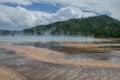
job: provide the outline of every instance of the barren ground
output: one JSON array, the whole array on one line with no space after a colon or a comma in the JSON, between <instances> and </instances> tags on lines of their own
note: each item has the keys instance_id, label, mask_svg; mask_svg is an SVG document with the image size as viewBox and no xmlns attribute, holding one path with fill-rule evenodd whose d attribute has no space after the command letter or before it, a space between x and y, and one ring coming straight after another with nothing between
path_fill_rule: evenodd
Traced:
<instances>
[{"instance_id":1,"label":"barren ground","mask_svg":"<svg viewBox=\"0 0 120 80\"><path fill-rule=\"evenodd\" d=\"M78 61L65 59L63 55L56 51L52 51L47 49L42 48L38 48L25 46L19 46L11 45L11 42L6 42L2 41L4 42L0 42L0 66L4 66L8 68L6 69L0 69L4 74L4 71L8 73L5 77L8 76L12 77L14 74L11 73L13 72L18 74L16 74L18 80L22 80L26 79L27 78L29 80L120 80L119 73L120 75L120 63L115 63L103 61ZM3 80L4 78L0 76L0 80ZM11 78L7 80L16 80ZM12 70L12 72L10 71ZM23 77L24 79L22 79ZM20 76L20 79L19 78Z\"/></svg>"}]
</instances>

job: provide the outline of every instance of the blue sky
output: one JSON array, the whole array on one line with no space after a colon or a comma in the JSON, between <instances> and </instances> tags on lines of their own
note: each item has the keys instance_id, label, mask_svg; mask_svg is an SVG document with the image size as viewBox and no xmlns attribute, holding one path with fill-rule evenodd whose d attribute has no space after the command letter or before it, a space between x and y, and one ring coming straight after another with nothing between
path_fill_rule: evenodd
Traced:
<instances>
[{"instance_id":1,"label":"blue sky","mask_svg":"<svg viewBox=\"0 0 120 80\"><path fill-rule=\"evenodd\" d=\"M120 0L0 0L0 29L15 30L21 30L26 28L30 28L37 25L48 24L57 21L61 21L66 20L72 18L76 18L87 17L101 15L107 15L119 20L120 20L120 8L119 3L120 5Z\"/></svg>"},{"instance_id":2,"label":"blue sky","mask_svg":"<svg viewBox=\"0 0 120 80\"><path fill-rule=\"evenodd\" d=\"M63 5L57 4L56 5L45 3L34 3L31 5L26 6L24 5L20 5L20 6L25 8L29 10L38 11L42 11L46 12L53 13L57 12L62 6ZM18 5L19 4L14 4L10 3L6 2L8 3L3 3L4 5L13 7L17 7Z\"/></svg>"}]
</instances>

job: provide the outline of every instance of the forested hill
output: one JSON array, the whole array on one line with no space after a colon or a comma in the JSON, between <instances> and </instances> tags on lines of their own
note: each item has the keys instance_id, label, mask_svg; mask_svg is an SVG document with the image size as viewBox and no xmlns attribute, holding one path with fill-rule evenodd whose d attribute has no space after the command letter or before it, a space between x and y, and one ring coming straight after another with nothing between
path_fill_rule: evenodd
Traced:
<instances>
[{"instance_id":1,"label":"forested hill","mask_svg":"<svg viewBox=\"0 0 120 80\"><path fill-rule=\"evenodd\" d=\"M101 15L103 16L97 16L85 18L79 19L72 19L64 21L60 21L46 25L35 26L35 27L28 29L26 29L22 31L14 31L0 30L0 35L9 35L7 34L14 35L18 34L27 35L63 35L76 36L80 35L87 36L92 36L102 38L120 38L120 21L117 20L105 15Z\"/></svg>"},{"instance_id":2,"label":"forested hill","mask_svg":"<svg viewBox=\"0 0 120 80\"><path fill-rule=\"evenodd\" d=\"M24 32L26 35L36 34L37 35L47 34L56 35L75 35L73 36L80 35L90 36L99 37L109 37L120 38L120 21L114 19L108 16L104 15L100 16L98 16L86 18L78 19L72 19L65 21L61 21L57 22L47 25L42 25L34 27L30 29L25 29Z\"/></svg>"}]
</instances>

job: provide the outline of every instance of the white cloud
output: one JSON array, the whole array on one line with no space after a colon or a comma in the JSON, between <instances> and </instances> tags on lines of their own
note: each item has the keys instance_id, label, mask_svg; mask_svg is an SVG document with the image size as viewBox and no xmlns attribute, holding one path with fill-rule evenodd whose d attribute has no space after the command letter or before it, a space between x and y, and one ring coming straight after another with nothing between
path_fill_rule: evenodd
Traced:
<instances>
[{"instance_id":1,"label":"white cloud","mask_svg":"<svg viewBox=\"0 0 120 80\"><path fill-rule=\"evenodd\" d=\"M10 23L11 24L12 23L10 19L7 17L5 16L7 15L2 12L0 12L0 19L1 21L0 22L4 24L5 23Z\"/></svg>"},{"instance_id":2,"label":"white cloud","mask_svg":"<svg viewBox=\"0 0 120 80\"><path fill-rule=\"evenodd\" d=\"M67 7L62 8L56 13L59 17L60 16L67 18L81 18L81 16L87 17L91 16L95 16L95 14L91 12L92 13L84 12L80 9L75 7L71 7L69 6Z\"/></svg>"},{"instance_id":3,"label":"white cloud","mask_svg":"<svg viewBox=\"0 0 120 80\"><path fill-rule=\"evenodd\" d=\"M65 20L71 18L78 18L82 16L86 17L87 16L92 16L96 15L93 13L89 13L83 12L78 8L67 6L69 7L64 7L59 10L55 13L48 13L40 11L31 11L24 8L20 6L14 7L9 7L4 5L0 5L0 11L1 11L0 15L1 13L0 18L0 23L3 23L7 25L2 25L1 26L0 28L3 29L1 28L5 29L6 28L11 29L9 28L14 29L21 29L25 27L25 28L28 27L28 28L31 27L38 25L46 24L50 24L49 23L61 20ZM11 28L12 25L15 28ZM8 27L9 25L10 27L10 28ZM4 28L2 27L4 26Z\"/></svg>"},{"instance_id":4,"label":"white cloud","mask_svg":"<svg viewBox=\"0 0 120 80\"><path fill-rule=\"evenodd\" d=\"M11 27L11 29L13 29L12 27L16 28L21 27L19 29L31 27L36 26L34 25L46 24L60 20L65 20L71 18L78 18L82 16L87 17L91 16L95 16L96 14L94 13L105 14L109 14L110 16L120 20L120 5L120 0L0 0L0 25L1 23L0 30L4 25L4 29L7 28ZM20 6L21 5L26 5L24 6L31 5L34 3L39 3L56 4L54 5L58 4L63 5L63 7L59 9L56 13L49 13L41 11L34 11L28 10L23 7ZM14 4L18 4L19 6L15 7L13 7L2 5L2 3L6 3L6 2Z\"/></svg>"},{"instance_id":5,"label":"white cloud","mask_svg":"<svg viewBox=\"0 0 120 80\"><path fill-rule=\"evenodd\" d=\"M120 14L119 16L120 12L120 7L119 3L120 5L120 0L38 0L40 1L47 2L45 3L50 3L54 4L59 3L65 6L67 5L68 7L68 5L71 6L76 7L81 9L86 8L88 10L97 12L103 14L107 13L111 15L110 16L120 20Z\"/></svg>"},{"instance_id":6,"label":"white cloud","mask_svg":"<svg viewBox=\"0 0 120 80\"><path fill-rule=\"evenodd\" d=\"M8 29L6 28L11 29L9 28L14 29L18 29L27 28L42 24L46 24L48 23L47 19L51 17L49 16L51 16L53 15L45 12L39 11L31 11L24 8L20 6L14 7L9 7L4 5L0 5L0 23L3 23L1 24L0 25L0 29Z\"/></svg>"}]
</instances>

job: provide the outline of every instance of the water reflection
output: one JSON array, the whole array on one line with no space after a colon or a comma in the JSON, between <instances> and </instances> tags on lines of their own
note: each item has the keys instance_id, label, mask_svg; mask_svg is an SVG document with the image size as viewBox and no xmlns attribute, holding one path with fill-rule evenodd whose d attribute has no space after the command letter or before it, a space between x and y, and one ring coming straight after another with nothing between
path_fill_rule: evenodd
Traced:
<instances>
[{"instance_id":1,"label":"water reflection","mask_svg":"<svg viewBox=\"0 0 120 80\"><path fill-rule=\"evenodd\" d=\"M78 36L77 37L71 36L0 36L0 40L3 41L25 41L25 43L17 44L14 45L25 45L38 47L42 48L46 48L52 50L61 52L65 57L65 58L70 59L80 60L85 61L87 60L88 61L96 60L101 61L109 61L120 62L120 52L116 53L116 50L120 51L120 40L115 43L113 43L114 41L108 42L110 43L102 41L101 42L98 40L100 39L96 39L92 37L88 37ZM94 44L97 45L93 47L89 45L89 49L87 48L82 47L78 48L76 47L66 46L63 44L59 43L59 41L63 41L70 42L68 41L80 42L84 42L89 41L90 43L88 44ZM93 41L97 41L97 40L99 41L98 43L100 44L94 43L93 42ZM115 52L112 52L113 51Z\"/></svg>"},{"instance_id":2,"label":"water reflection","mask_svg":"<svg viewBox=\"0 0 120 80\"><path fill-rule=\"evenodd\" d=\"M101 52L96 50L92 50L84 48L80 47L82 48L70 47L72 46L66 46L62 44L58 43L60 42L55 42L53 41L51 42L34 42L28 43L30 42L26 43L22 43L21 45L26 45L38 47L42 48L46 48L52 50L60 52L64 55L66 59L70 59L84 61L105 61L116 62L120 62L120 55L119 51L118 54L116 51L112 52L113 51L109 52L103 51ZM119 49L120 51L120 48Z\"/></svg>"}]
</instances>

